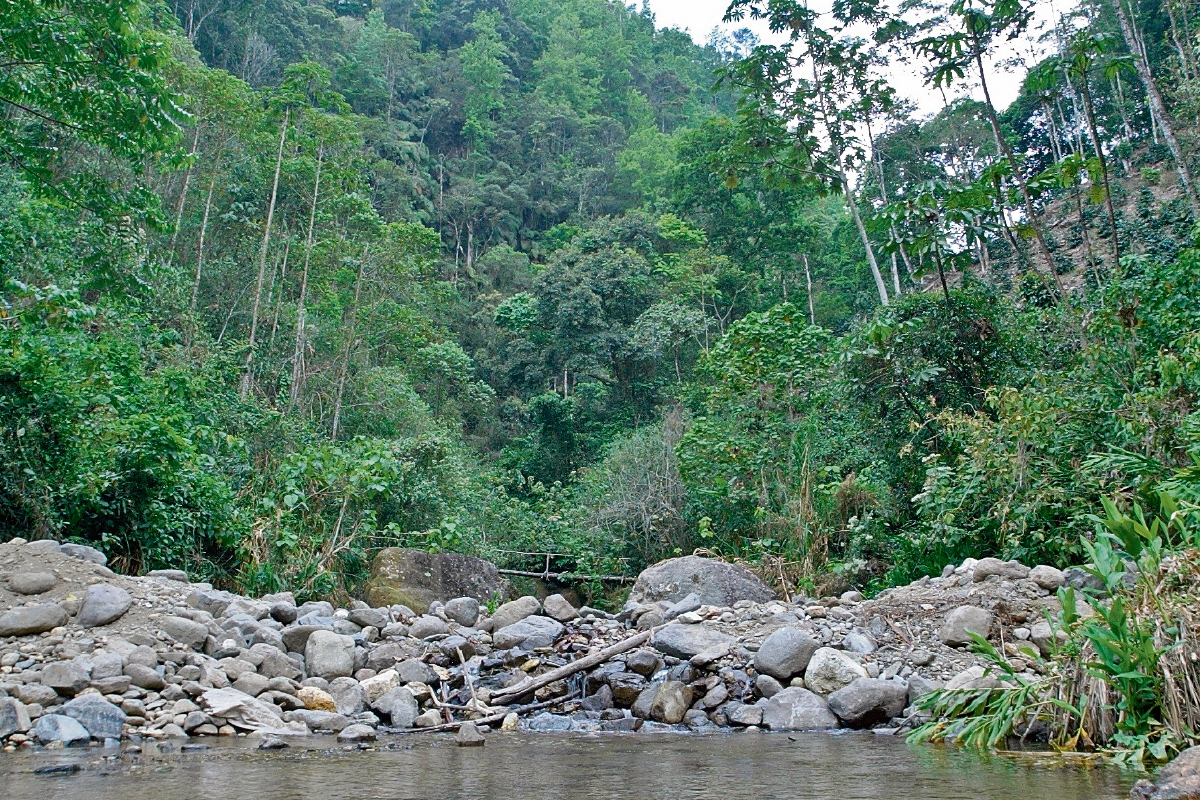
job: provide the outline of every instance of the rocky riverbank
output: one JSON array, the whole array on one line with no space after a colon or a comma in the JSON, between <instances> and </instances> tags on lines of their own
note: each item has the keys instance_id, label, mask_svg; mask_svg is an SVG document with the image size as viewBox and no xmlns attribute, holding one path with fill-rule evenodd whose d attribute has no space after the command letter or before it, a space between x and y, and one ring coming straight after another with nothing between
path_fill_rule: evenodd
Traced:
<instances>
[{"instance_id":1,"label":"rocky riverbank","mask_svg":"<svg viewBox=\"0 0 1200 800\"><path fill-rule=\"evenodd\" d=\"M973 629L999 644L1017 672L1038 668L1031 655L1052 636L1044 613L1058 611L1054 590L1075 575L993 559L974 560L866 601L854 591L841 597L780 599L745 568L693 556L663 562L643 572L621 614L574 607L559 595L518 598L491 608L477 596L443 597L418 610L402 604L374 608L361 601L340 609L326 602L297 603L289 592L251 599L190 582L182 571L162 571L139 577L117 575L105 566L105 555L89 547L16 539L0 546L0 737L5 749L109 743L125 739L255 735L267 746L284 746L290 737L333 731L347 745L367 743L382 735L457 730L462 744L485 740L487 730L582 731L714 731L720 729L812 730L844 727L893 729L914 722L916 698L939 686L983 688L998 682L965 646Z\"/></svg>"}]
</instances>

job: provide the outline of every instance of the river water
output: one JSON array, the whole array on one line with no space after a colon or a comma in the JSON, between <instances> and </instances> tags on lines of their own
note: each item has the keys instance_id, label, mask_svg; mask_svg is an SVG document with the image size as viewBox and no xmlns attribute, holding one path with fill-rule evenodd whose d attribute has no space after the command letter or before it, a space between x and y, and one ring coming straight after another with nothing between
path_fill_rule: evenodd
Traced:
<instances>
[{"instance_id":1,"label":"river water","mask_svg":"<svg viewBox=\"0 0 1200 800\"><path fill-rule=\"evenodd\" d=\"M494 734L483 748L457 748L451 736L387 737L371 751L345 750L331 739L294 740L290 750L259 753L248 739L217 741L204 751L160 753L149 743L141 755L104 759L101 749L0 755L0 798L7 800L480 800L533 800L738 798L808 800L1113 800L1126 797L1133 778L1109 769L1089 769L1030 754L986 757L939 747L906 745L901 739L867 734L740 734L722 735L635 734L615 735ZM35 774L34 769L79 763L81 771L63 775Z\"/></svg>"}]
</instances>

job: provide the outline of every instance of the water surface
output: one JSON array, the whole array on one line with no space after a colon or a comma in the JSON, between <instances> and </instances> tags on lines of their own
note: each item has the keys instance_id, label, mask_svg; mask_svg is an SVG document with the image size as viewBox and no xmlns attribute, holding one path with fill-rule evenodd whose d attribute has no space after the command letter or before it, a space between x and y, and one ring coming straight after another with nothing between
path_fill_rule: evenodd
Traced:
<instances>
[{"instance_id":1,"label":"water surface","mask_svg":"<svg viewBox=\"0 0 1200 800\"><path fill-rule=\"evenodd\" d=\"M387 737L372 751L345 750L329 738L295 740L289 750L259 753L248 739L216 741L202 753L155 753L151 743L142 755L105 760L100 750L0 754L0 798L19 800L498 800L747 798L801 800L1115 800L1126 797L1133 779L1113 770L1064 765L1055 759L1028 755L984 757L941 747L907 745L899 738L866 734L740 734L724 735L492 734L483 748L458 748L449 736ZM84 769L71 775L34 775L35 767L78 762Z\"/></svg>"}]
</instances>

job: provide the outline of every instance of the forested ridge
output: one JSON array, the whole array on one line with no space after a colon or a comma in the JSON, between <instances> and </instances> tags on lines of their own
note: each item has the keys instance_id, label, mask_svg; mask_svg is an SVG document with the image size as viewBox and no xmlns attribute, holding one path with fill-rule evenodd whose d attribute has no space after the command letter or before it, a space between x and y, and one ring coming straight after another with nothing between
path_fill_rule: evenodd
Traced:
<instances>
[{"instance_id":1,"label":"forested ridge","mask_svg":"<svg viewBox=\"0 0 1200 800\"><path fill-rule=\"evenodd\" d=\"M99 544L125 572L173 566L243 591L295 590L301 597L354 593L376 549L391 545L474 553L520 569L528 552L553 552L555 572L628 576L657 559L700 549L747 561L794 590L879 589L985 554L1067 566L1089 560L1099 514L1160 514L1186 529L1200 498L1200 254L1194 248L1200 79L1195 6L1174 0L1087 0L1046 26L1019 0L836 4L821 14L789 0L733 2L728 20L765 20L773 45L743 31L698 45L684 32L656 28L652 13L604 0L87 0L0 0L0 537L50 537ZM886 83L896 70L917 71L944 102L938 114L921 115ZM1044 53L1011 70L1024 81L1007 109L993 103L997 52ZM601 584L580 587L603 604Z\"/></svg>"}]
</instances>

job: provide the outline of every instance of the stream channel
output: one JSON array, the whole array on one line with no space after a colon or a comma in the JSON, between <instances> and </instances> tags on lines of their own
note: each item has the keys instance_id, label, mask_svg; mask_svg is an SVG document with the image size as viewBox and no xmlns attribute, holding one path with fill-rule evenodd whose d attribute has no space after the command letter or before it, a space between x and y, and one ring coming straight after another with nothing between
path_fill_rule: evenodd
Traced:
<instances>
[{"instance_id":1,"label":"stream channel","mask_svg":"<svg viewBox=\"0 0 1200 800\"><path fill-rule=\"evenodd\" d=\"M7 800L434 800L503 800L741 798L803 800L1112 800L1126 797L1134 778L1111 769L1069 765L1048 754L983 756L944 747L906 745L902 739L868 734L749 734L695 736L672 734L589 735L521 734L489 735L484 748L457 748L452 736L383 737L372 751L345 750L330 738L295 739L287 751L259 752L248 739L221 740L202 750L182 752L173 744L163 753L149 741L140 756L93 749L3 755L0 759L0 798ZM76 764L81 768L72 774L37 774L34 769Z\"/></svg>"}]
</instances>

